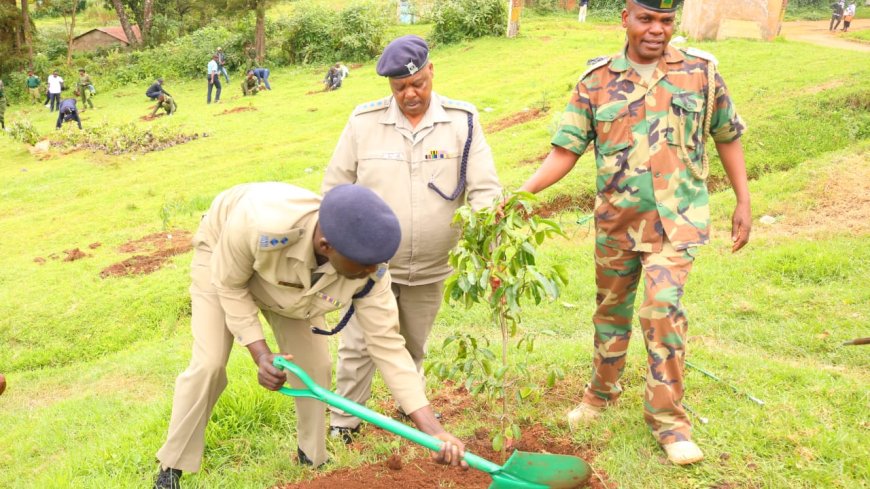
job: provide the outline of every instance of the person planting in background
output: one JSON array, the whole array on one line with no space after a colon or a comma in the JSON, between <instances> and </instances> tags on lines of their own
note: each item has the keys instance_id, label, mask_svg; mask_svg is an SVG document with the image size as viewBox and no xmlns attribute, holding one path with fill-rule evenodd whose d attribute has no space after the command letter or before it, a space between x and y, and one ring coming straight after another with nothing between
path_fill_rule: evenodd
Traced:
<instances>
[{"instance_id":1,"label":"person planting in background","mask_svg":"<svg viewBox=\"0 0 870 489\"><path fill-rule=\"evenodd\" d=\"M260 67L256 67L251 70L257 78L259 85L265 86L265 90L271 90L271 85L270 87L269 80L270 70L265 68Z\"/></svg>"},{"instance_id":2,"label":"person planting in background","mask_svg":"<svg viewBox=\"0 0 870 489\"><path fill-rule=\"evenodd\" d=\"M401 238L398 219L382 199L370 190L358 185L337 186L323 196L283 183L257 183L235 186L216 197L193 238L194 254L191 267L191 328L195 339L190 365L177 379L167 440L156 456L161 464L154 488L177 489L183 471L198 472L204 452L205 430L213 408L227 384L226 366L234 341L248 349L257 368L259 384L275 392L288 380L285 372L273 366L275 356L291 357L317 383L327 388L332 381L328 336L342 329L327 330L325 315L352 303L356 325L392 393L420 430L445 442L441 451L433 455L439 463L468 467L462 459L464 444L442 428L427 400L416 369L399 332L399 318L386 261L393 257ZM319 467L327 461L324 405L315 399L295 398L298 463ZM272 328L281 353L273 353L264 338L260 312ZM299 389L303 383L291 375L289 383Z\"/></svg>"},{"instance_id":3,"label":"person planting in background","mask_svg":"<svg viewBox=\"0 0 870 489\"><path fill-rule=\"evenodd\" d=\"M217 61L219 68L221 72L224 76L227 83L230 81L226 67L226 56L224 52L221 47L218 47L216 51Z\"/></svg>"},{"instance_id":4,"label":"person planting in background","mask_svg":"<svg viewBox=\"0 0 870 489\"><path fill-rule=\"evenodd\" d=\"M157 100L161 94L170 95L163 87L164 81L162 78L158 78L153 84L149 86L145 93L148 98L152 100Z\"/></svg>"},{"instance_id":5,"label":"person planting in background","mask_svg":"<svg viewBox=\"0 0 870 489\"><path fill-rule=\"evenodd\" d=\"M174 100L171 96L164 94L158 95L157 103L154 108L151 114L151 117L155 117L159 109L164 109L167 115L170 116L174 114L177 110L177 106Z\"/></svg>"},{"instance_id":6,"label":"person planting in background","mask_svg":"<svg viewBox=\"0 0 870 489\"><path fill-rule=\"evenodd\" d=\"M77 123L79 129L82 130L82 125L78 110L76 106L76 98L67 98L59 103L58 116L56 123L56 129L60 129L63 123L74 121Z\"/></svg>"},{"instance_id":7,"label":"person planting in background","mask_svg":"<svg viewBox=\"0 0 870 489\"><path fill-rule=\"evenodd\" d=\"M39 87L41 82L39 77L32 70L28 70L28 77L26 81L26 84L30 98L31 104L40 102L41 92Z\"/></svg>"},{"instance_id":8,"label":"person planting in background","mask_svg":"<svg viewBox=\"0 0 870 489\"><path fill-rule=\"evenodd\" d=\"M647 424L674 464L688 464L704 459L701 450L692 440L691 423L682 405L687 318L680 300L699 245L707 244L710 236L705 141L707 133L712 137L738 200L732 218L732 252L738 251L748 242L751 226L750 198L740 137L745 130L712 55L693 49L678 50L669 45L680 0L627 0L621 19L627 35L627 45L618 55L593 59L577 84L552 143L553 147L537 172L522 185L521 190L537 193L562 179L571 169L590 144L594 142L597 177L595 264L598 295L596 299L593 372L580 404L567 417L572 428L594 422L605 408L616 402L622 392L619 381L623 372L632 328L633 309L639 280L643 277L646 292L638 314L649 357L643 412Z\"/></svg>"},{"instance_id":9,"label":"person planting in background","mask_svg":"<svg viewBox=\"0 0 870 489\"><path fill-rule=\"evenodd\" d=\"M79 69L79 79L77 83L76 90L77 93L81 98L83 105L83 111L86 105L92 109L94 108L93 102L91 100L94 90L92 82L85 69Z\"/></svg>"},{"instance_id":10,"label":"person planting in background","mask_svg":"<svg viewBox=\"0 0 870 489\"><path fill-rule=\"evenodd\" d=\"M51 112L59 108L60 102L60 96L63 89L64 79L58 75L58 71L56 70L47 78L48 92L49 100L47 104Z\"/></svg>"},{"instance_id":11,"label":"person planting in background","mask_svg":"<svg viewBox=\"0 0 870 489\"><path fill-rule=\"evenodd\" d=\"M392 96L358 106L353 112L337 144L325 174L321 191L326 192L340 184L355 183L372 189L385 200L399 217L402 229L402 241L397 254L390 262L392 292L398 300L400 332L405 339L405 347L416 364L420 385L425 386L423 368L428 338L441 305L444 281L451 273L447 255L458 241L460 230L451 225L455 211L468 202L475 210L491 205L501 192L491 150L487 143L475 108L469 103L447 99L433 92L434 65L430 62L428 44L418 36L404 36L394 40L384 49L376 68L378 74L388 79ZM362 405L370 398L374 365L360 328L352 324L341 338L337 376L337 393ZM331 406L331 434L348 442L359 429L360 419Z\"/></svg>"},{"instance_id":12,"label":"person planting in background","mask_svg":"<svg viewBox=\"0 0 870 489\"><path fill-rule=\"evenodd\" d=\"M248 72L248 73L245 79L242 81L241 86L243 92L243 96L253 95L257 94L259 90L259 86L258 81L252 70Z\"/></svg>"}]
</instances>

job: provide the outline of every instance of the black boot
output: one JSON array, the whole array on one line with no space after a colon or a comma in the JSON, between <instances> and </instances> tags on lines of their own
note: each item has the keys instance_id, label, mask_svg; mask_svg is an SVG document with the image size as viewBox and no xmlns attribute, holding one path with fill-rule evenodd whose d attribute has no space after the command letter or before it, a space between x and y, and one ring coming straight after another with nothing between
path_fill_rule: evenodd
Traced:
<instances>
[{"instance_id":1,"label":"black boot","mask_svg":"<svg viewBox=\"0 0 870 489\"><path fill-rule=\"evenodd\" d=\"M313 461L300 449L302 448L297 447L297 451L298 463L301 465L313 466ZM316 468L321 469L331 461L328 459Z\"/></svg>"},{"instance_id":2,"label":"black boot","mask_svg":"<svg viewBox=\"0 0 870 489\"><path fill-rule=\"evenodd\" d=\"M155 481L154 485L154 489L180 489L180 478L182 475L182 470L170 468L164 469L161 468Z\"/></svg>"}]
</instances>

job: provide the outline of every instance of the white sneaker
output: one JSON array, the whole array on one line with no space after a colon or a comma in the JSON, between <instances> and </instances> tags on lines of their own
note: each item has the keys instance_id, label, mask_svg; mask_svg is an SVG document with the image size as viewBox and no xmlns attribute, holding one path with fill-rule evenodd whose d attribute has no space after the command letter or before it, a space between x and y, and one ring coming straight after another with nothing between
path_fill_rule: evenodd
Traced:
<instances>
[{"instance_id":1,"label":"white sneaker","mask_svg":"<svg viewBox=\"0 0 870 489\"><path fill-rule=\"evenodd\" d=\"M686 465L698 462L704 459L704 455L698 446L693 441L681 441L663 445L663 447L668 457L669 461L677 465Z\"/></svg>"},{"instance_id":2,"label":"white sneaker","mask_svg":"<svg viewBox=\"0 0 870 489\"><path fill-rule=\"evenodd\" d=\"M593 406L584 402L580 402L568 415L568 422L571 430L575 430L579 428L593 423L599 418L604 408Z\"/></svg>"}]
</instances>

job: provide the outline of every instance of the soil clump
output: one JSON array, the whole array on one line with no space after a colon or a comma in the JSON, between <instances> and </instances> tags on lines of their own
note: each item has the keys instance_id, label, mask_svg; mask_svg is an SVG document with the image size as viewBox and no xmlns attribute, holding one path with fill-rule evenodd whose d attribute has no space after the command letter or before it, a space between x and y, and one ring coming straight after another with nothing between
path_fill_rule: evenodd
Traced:
<instances>
[{"instance_id":1,"label":"soil clump","mask_svg":"<svg viewBox=\"0 0 870 489\"><path fill-rule=\"evenodd\" d=\"M141 253L107 267L100 272L101 279L113 276L119 276L143 274L151 273L159 269L173 256L192 250L191 233L185 230L174 230L169 232L153 233L137 240L127 242L119 247L119 251L126 253Z\"/></svg>"},{"instance_id":2,"label":"soil clump","mask_svg":"<svg viewBox=\"0 0 870 489\"><path fill-rule=\"evenodd\" d=\"M542 117L546 114L546 111L539 108L533 108L518 112L507 117L498 120L486 126L485 129L486 133L493 133Z\"/></svg>"},{"instance_id":3,"label":"soil clump","mask_svg":"<svg viewBox=\"0 0 870 489\"><path fill-rule=\"evenodd\" d=\"M222 112L214 115L219 116L232 114L237 113L251 111L257 111L258 109L254 107L249 106L247 107L238 107L231 109L227 109Z\"/></svg>"}]
</instances>

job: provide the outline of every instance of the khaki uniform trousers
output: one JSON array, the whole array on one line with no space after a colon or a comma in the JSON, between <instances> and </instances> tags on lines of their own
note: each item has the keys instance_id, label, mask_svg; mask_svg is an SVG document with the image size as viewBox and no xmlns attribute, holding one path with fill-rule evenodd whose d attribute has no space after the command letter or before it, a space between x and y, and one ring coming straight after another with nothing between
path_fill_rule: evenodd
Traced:
<instances>
[{"instance_id":1,"label":"khaki uniform trousers","mask_svg":"<svg viewBox=\"0 0 870 489\"><path fill-rule=\"evenodd\" d=\"M443 299L444 280L429 284L412 286L393 283L392 289L397 301L399 314L400 334L405 338L405 347L410 354L420 375L421 382L425 391L425 377L423 371L423 364L427 349L427 341ZM337 371L337 393L342 396L360 404L365 404L371 396L371 383L375 370L375 366L367 351L365 340L359 326L353 317L340 335L339 357ZM330 425L339 427L356 428L362 420L337 408L330 407L331 415Z\"/></svg>"},{"instance_id":2,"label":"khaki uniform trousers","mask_svg":"<svg viewBox=\"0 0 870 489\"><path fill-rule=\"evenodd\" d=\"M197 250L194 255L191 274L193 283L190 288L192 303L191 325L194 341L191 361L188 367L177 379L167 440L156 456L164 467L171 467L187 472L199 471L204 451L205 429L214 406L227 384L226 367L234 338L225 325L225 314L220 305L216 291L210 282L210 252ZM320 385L329 388L331 379L331 359L329 354L327 337L311 333L309 322L287 318L268 311L262 311L274 332L280 351L294 355L293 360ZM317 467L327 460L326 443L325 408L321 402L311 399L296 399L298 445ZM294 375L289 375L292 387L302 388L303 384ZM255 367L249 365L251 375L256 375Z\"/></svg>"},{"instance_id":3,"label":"khaki uniform trousers","mask_svg":"<svg viewBox=\"0 0 870 489\"><path fill-rule=\"evenodd\" d=\"M644 299L638 314L648 355L648 367L644 400L644 419L660 444L691 440L691 424L682 406L685 347L688 322L681 301L697 248L677 251L666 238L662 250L657 253L629 251L597 245L595 252L597 295L597 308L593 316L595 330L592 380L586 387L583 401L591 405L602 407L617 400L622 392L619 380L624 370L629 341L631 337L634 305L639 279L644 279Z\"/></svg>"}]
</instances>

